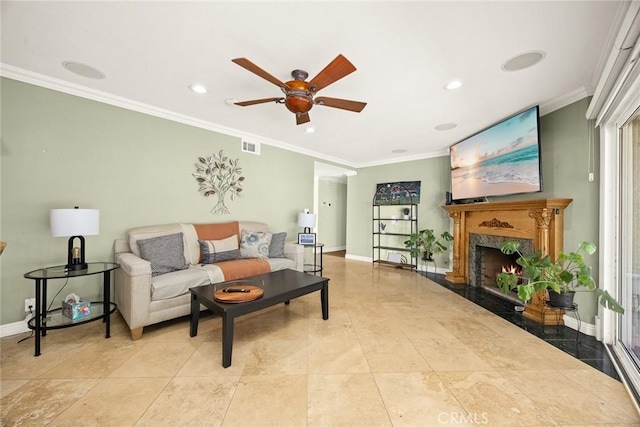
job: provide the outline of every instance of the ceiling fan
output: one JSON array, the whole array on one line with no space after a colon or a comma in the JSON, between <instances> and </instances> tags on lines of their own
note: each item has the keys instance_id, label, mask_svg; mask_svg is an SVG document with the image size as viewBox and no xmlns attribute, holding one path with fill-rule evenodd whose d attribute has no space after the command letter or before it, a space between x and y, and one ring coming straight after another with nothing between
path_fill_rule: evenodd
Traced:
<instances>
[{"instance_id":1,"label":"ceiling fan","mask_svg":"<svg viewBox=\"0 0 640 427\"><path fill-rule=\"evenodd\" d=\"M236 58L231 61L279 87L286 97L279 97L259 99L233 103L240 106L247 106L271 102L285 105L287 109L295 114L297 126L310 121L309 110L315 105L321 105L356 112L362 111L367 103L342 99L326 97L313 98L317 92L356 70L355 66L342 55L338 56L313 78L307 82L308 72L296 69L291 72L293 80L284 83L245 58Z\"/></svg>"}]
</instances>

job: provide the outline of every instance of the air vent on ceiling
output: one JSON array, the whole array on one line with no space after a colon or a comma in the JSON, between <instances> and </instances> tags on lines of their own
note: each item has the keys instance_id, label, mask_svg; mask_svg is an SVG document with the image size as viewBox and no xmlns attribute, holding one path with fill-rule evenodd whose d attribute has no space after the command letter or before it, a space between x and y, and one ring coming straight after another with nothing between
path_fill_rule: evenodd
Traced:
<instances>
[{"instance_id":1,"label":"air vent on ceiling","mask_svg":"<svg viewBox=\"0 0 640 427\"><path fill-rule=\"evenodd\" d=\"M243 140L242 143L242 151L245 152L259 155L260 153L260 143L245 141L247 140Z\"/></svg>"}]
</instances>

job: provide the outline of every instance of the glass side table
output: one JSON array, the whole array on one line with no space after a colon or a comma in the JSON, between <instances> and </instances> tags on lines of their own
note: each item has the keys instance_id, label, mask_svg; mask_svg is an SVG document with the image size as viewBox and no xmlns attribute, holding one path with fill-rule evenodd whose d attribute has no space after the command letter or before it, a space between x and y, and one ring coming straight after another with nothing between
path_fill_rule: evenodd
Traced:
<instances>
[{"instance_id":1,"label":"glass side table","mask_svg":"<svg viewBox=\"0 0 640 427\"><path fill-rule=\"evenodd\" d=\"M119 264L107 262L88 263L88 269L67 271L63 265L38 269L24 274L24 277L35 281L35 316L27 322L29 328L35 330L35 351L34 356L40 356L40 342L41 336L46 336L47 330L71 327L100 319L106 324L105 338L110 338L110 316L117 308L115 303L110 302L110 272L120 267ZM73 320L62 315L62 309L60 308L47 313L47 281L55 279L66 279L89 276L97 274L103 274L103 301L95 301L91 308L91 312L89 316Z\"/></svg>"},{"instance_id":2,"label":"glass side table","mask_svg":"<svg viewBox=\"0 0 640 427\"><path fill-rule=\"evenodd\" d=\"M322 275L323 265L323 250L324 244L320 243L309 245L302 245L306 248L313 248L313 263L304 264L303 272L307 273L312 273L315 275Z\"/></svg>"}]
</instances>

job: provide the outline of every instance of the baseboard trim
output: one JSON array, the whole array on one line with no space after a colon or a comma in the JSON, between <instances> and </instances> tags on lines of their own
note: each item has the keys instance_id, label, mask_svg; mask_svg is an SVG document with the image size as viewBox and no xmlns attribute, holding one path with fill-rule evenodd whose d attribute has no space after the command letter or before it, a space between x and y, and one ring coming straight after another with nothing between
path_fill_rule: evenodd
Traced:
<instances>
[{"instance_id":1,"label":"baseboard trim","mask_svg":"<svg viewBox=\"0 0 640 427\"><path fill-rule=\"evenodd\" d=\"M0 338L8 337L14 335L30 331L30 330L27 326L27 320L15 322L8 324L4 325L0 325Z\"/></svg>"},{"instance_id":2,"label":"baseboard trim","mask_svg":"<svg viewBox=\"0 0 640 427\"><path fill-rule=\"evenodd\" d=\"M596 325L587 323L583 321L581 323L579 332L589 336L596 336ZM578 322L574 316L564 314L563 318L565 326L578 331Z\"/></svg>"},{"instance_id":3,"label":"baseboard trim","mask_svg":"<svg viewBox=\"0 0 640 427\"><path fill-rule=\"evenodd\" d=\"M346 253L344 258L352 260L370 263L374 263L371 257L367 257L356 255ZM433 267L429 268L425 265L418 265L417 271L424 272L434 273ZM438 267L435 272L437 274L444 274L450 270Z\"/></svg>"},{"instance_id":4,"label":"baseboard trim","mask_svg":"<svg viewBox=\"0 0 640 427\"><path fill-rule=\"evenodd\" d=\"M347 259L364 262L372 263L372 258L370 257L366 257L357 255L347 254L349 253L345 254L345 258Z\"/></svg>"},{"instance_id":5,"label":"baseboard trim","mask_svg":"<svg viewBox=\"0 0 640 427\"><path fill-rule=\"evenodd\" d=\"M346 250L346 246L336 246L334 247L324 247L323 249L323 253L334 252Z\"/></svg>"}]
</instances>

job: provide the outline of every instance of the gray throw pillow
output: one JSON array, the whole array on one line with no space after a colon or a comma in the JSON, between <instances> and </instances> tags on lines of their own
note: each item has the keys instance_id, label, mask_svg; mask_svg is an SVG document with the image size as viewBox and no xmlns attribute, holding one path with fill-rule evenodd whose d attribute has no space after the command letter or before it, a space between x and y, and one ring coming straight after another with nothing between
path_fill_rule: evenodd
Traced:
<instances>
[{"instance_id":1,"label":"gray throw pillow","mask_svg":"<svg viewBox=\"0 0 640 427\"><path fill-rule=\"evenodd\" d=\"M176 233L142 240L138 240L138 244L142 258L151 263L152 276L156 276L175 271L187 269L188 265L185 261L184 252L183 233Z\"/></svg>"},{"instance_id":2,"label":"gray throw pillow","mask_svg":"<svg viewBox=\"0 0 640 427\"><path fill-rule=\"evenodd\" d=\"M285 258L284 251L284 247L287 234L286 232L281 232L279 233L273 233L272 235L271 242L269 248L269 258Z\"/></svg>"}]
</instances>

